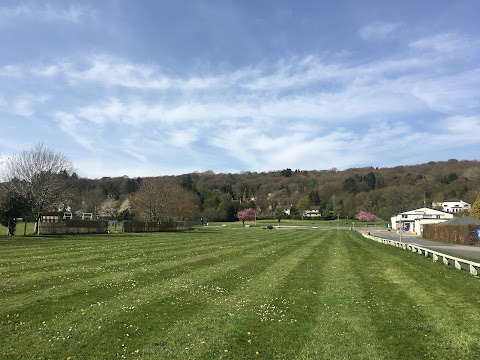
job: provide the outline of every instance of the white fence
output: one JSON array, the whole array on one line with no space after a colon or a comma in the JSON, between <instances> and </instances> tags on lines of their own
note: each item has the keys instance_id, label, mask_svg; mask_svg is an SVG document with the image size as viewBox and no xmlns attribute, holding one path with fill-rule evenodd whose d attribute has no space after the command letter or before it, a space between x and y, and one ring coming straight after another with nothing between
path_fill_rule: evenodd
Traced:
<instances>
[{"instance_id":1,"label":"white fence","mask_svg":"<svg viewBox=\"0 0 480 360\"><path fill-rule=\"evenodd\" d=\"M466 260L449 255L445 254L413 244L409 244L388 239L386 239L363 233L362 235L365 237L378 242L381 243L387 244L417 253L426 257L431 256L434 262L437 262L441 258L444 264L447 266L452 262L457 270L462 270L462 265L469 269L471 275L477 276L480 264L472 261Z\"/></svg>"}]
</instances>

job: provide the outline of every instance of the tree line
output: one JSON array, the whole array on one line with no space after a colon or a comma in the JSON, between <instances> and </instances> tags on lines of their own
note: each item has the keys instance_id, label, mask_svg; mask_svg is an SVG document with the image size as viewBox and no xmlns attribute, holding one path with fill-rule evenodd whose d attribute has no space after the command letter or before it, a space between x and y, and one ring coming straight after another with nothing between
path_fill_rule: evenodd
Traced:
<instances>
[{"instance_id":1,"label":"tree line","mask_svg":"<svg viewBox=\"0 0 480 360\"><path fill-rule=\"evenodd\" d=\"M320 209L323 219L347 218L352 219L361 211L368 212L386 220L400 212L441 202L451 198L458 198L473 204L480 195L480 161L460 161L453 159L446 161L388 168L354 168L340 171L336 169L324 170L314 170L286 169L267 172L215 173L211 171L197 172L175 176L162 176L142 178L121 177L94 179L82 178L77 175L73 163L64 155L39 144L31 149L25 150L7 161L2 179L0 199L0 221L14 232L16 218L29 218L38 223L41 213L52 212L71 212L79 216L83 213L89 213L106 218L122 220L132 219L158 221L202 219L206 221L238 221L237 213L253 208L257 219L281 217L284 209L289 209L290 217L301 218L307 209L314 206Z\"/></svg>"}]
</instances>

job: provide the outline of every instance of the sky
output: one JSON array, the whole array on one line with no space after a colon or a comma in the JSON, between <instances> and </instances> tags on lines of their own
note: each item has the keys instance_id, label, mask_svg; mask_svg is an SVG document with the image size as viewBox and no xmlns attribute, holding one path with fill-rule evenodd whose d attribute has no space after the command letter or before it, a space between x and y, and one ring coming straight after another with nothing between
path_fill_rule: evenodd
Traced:
<instances>
[{"instance_id":1,"label":"sky","mask_svg":"<svg viewBox=\"0 0 480 360\"><path fill-rule=\"evenodd\" d=\"M11 156L41 143L48 148L65 155L75 164L77 175L88 178L174 175L211 170L217 173L259 172L286 169L316 170L358 167L388 167L454 159L463 160L480 159L480 0L418 0L336 0L184 0L18 1L0 0L0 170Z\"/></svg>"}]
</instances>

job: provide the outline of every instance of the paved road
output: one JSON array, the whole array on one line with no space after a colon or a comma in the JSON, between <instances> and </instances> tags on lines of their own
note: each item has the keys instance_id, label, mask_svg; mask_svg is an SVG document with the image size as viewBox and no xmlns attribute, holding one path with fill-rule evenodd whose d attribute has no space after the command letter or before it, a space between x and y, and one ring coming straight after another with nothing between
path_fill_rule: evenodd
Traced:
<instances>
[{"instance_id":1,"label":"paved road","mask_svg":"<svg viewBox=\"0 0 480 360\"><path fill-rule=\"evenodd\" d=\"M424 239L422 237L414 235L408 235L402 234L402 242L414 244L434 250L451 254L455 254L461 257L466 257L474 259L480 259L480 245L470 246L450 244L437 242ZM397 241L400 241L400 235L394 232L390 232L384 229L367 228L369 229L357 229L361 232L369 232L373 235Z\"/></svg>"}]
</instances>

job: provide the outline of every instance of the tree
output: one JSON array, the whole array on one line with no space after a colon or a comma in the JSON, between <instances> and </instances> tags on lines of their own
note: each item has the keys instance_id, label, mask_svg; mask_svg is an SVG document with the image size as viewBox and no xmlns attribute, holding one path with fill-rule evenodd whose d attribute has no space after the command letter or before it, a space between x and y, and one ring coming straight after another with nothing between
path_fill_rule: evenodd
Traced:
<instances>
[{"instance_id":1,"label":"tree","mask_svg":"<svg viewBox=\"0 0 480 360\"><path fill-rule=\"evenodd\" d=\"M374 173L373 172L369 172L364 178L364 179L367 184L368 190L372 190L375 189L376 181L376 177Z\"/></svg>"},{"instance_id":2,"label":"tree","mask_svg":"<svg viewBox=\"0 0 480 360\"><path fill-rule=\"evenodd\" d=\"M472 204L470 212L470 216L478 218L480 218L480 196L478 196L475 202Z\"/></svg>"},{"instance_id":3,"label":"tree","mask_svg":"<svg viewBox=\"0 0 480 360\"><path fill-rule=\"evenodd\" d=\"M280 224L281 219L284 218L285 214L284 210L281 207L277 207L275 210L274 215L275 217L278 221Z\"/></svg>"},{"instance_id":4,"label":"tree","mask_svg":"<svg viewBox=\"0 0 480 360\"><path fill-rule=\"evenodd\" d=\"M5 175L4 180L8 183L7 187L12 191L27 199L30 206L29 213L32 214L36 222L36 232L38 232L38 223L41 213L47 210L55 209L57 204L61 202L66 195L67 182L69 177L73 175L74 171L73 163L64 155L53 150L49 149L41 143L31 149L25 150L6 161L5 168Z\"/></svg>"},{"instance_id":5,"label":"tree","mask_svg":"<svg viewBox=\"0 0 480 360\"><path fill-rule=\"evenodd\" d=\"M255 219L256 215L255 210L251 208L247 208L243 210L238 212L236 216L242 223L244 226L245 221L250 220L250 221Z\"/></svg>"},{"instance_id":6,"label":"tree","mask_svg":"<svg viewBox=\"0 0 480 360\"><path fill-rule=\"evenodd\" d=\"M368 212L364 211L360 211L355 217L357 219L363 222L364 221L370 222L375 221L381 221L381 219L377 216Z\"/></svg>"},{"instance_id":7,"label":"tree","mask_svg":"<svg viewBox=\"0 0 480 360\"><path fill-rule=\"evenodd\" d=\"M349 193L356 194L358 191L358 186L355 179L352 177L348 177L343 183L343 189L344 191Z\"/></svg>"},{"instance_id":8,"label":"tree","mask_svg":"<svg viewBox=\"0 0 480 360\"><path fill-rule=\"evenodd\" d=\"M29 210L31 205L28 199L21 195L15 192L8 192L2 197L0 204L0 223L7 227L8 235L15 235L16 225L17 218L24 217Z\"/></svg>"},{"instance_id":9,"label":"tree","mask_svg":"<svg viewBox=\"0 0 480 360\"><path fill-rule=\"evenodd\" d=\"M303 219L305 211L306 210L308 209L310 204L307 196L303 196L298 200L296 208L301 215Z\"/></svg>"},{"instance_id":10,"label":"tree","mask_svg":"<svg viewBox=\"0 0 480 360\"><path fill-rule=\"evenodd\" d=\"M313 191L313 189L309 194L308 196L310 205L313 206L320 206L321 204L321 198L319 194L318 190Z\"/></svg>"},{"instance_id":11,"label":"tree","mask_svg":"<svg viewBox=\"0 0 480 360\"><path fill-rule=\"evenodd\" d=\"M152 221L171 221L190 220L199 214L199 200L197 195L186 190L180 185L171 180L159 178L150 178L144 180L139 191L135 193L132 201L134 212L142 218Z\"/></svg>"}]
</instances>

